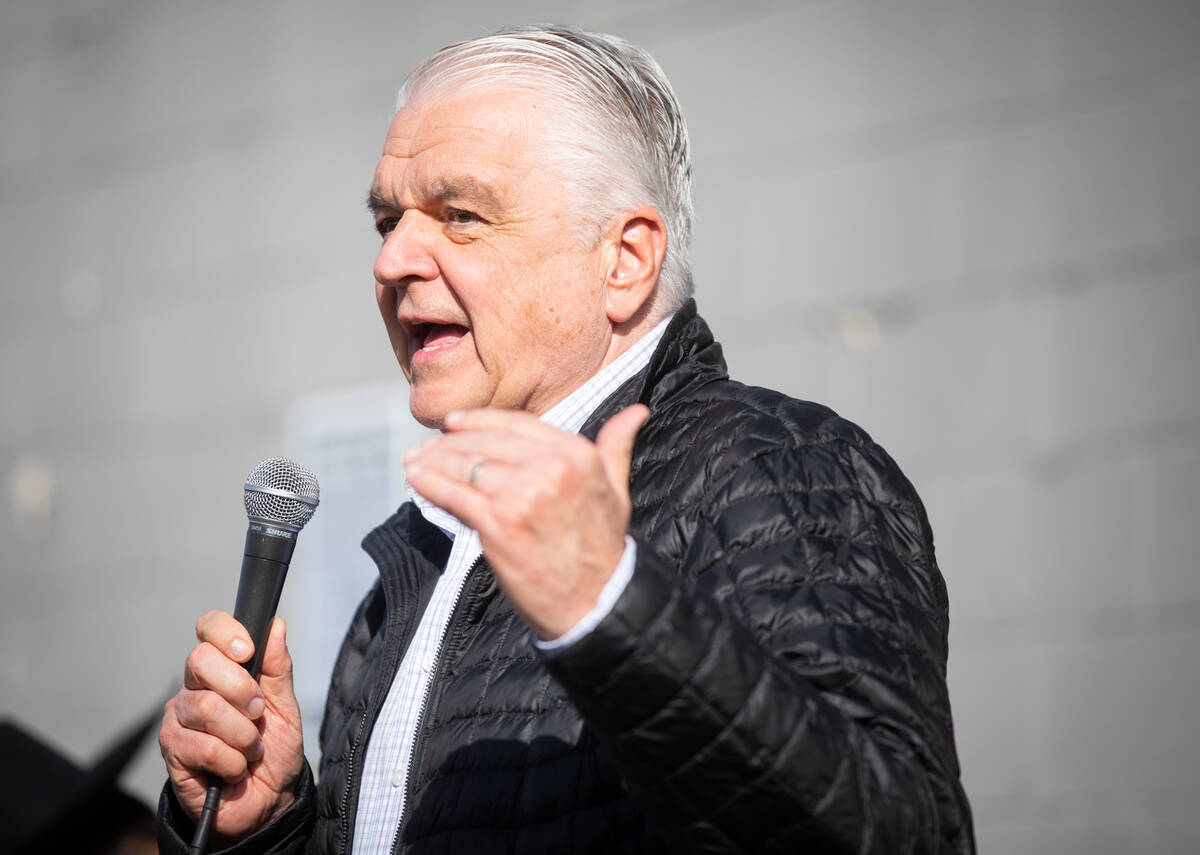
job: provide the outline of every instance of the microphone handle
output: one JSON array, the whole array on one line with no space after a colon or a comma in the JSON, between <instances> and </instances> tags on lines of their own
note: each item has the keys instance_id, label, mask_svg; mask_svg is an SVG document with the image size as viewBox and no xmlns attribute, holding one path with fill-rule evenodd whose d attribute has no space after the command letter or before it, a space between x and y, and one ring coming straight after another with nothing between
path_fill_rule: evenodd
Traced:
<instances>
[{"instance_id":1,"label":"microphone handle","mask_svg":"<svg viewBox=\"0 0 1200 855\"><path fill-rule=\"evenodd\" d=\"M234 612L234 616L249 631L254 647L254 656L243 666L256 681L259 677L270 625L278 604L296 541L296 532L252 519L248 526Z\"/></svg>"},{"instance_id":2,"label":"microphone handle","mask_svg":"<svg viewBox=\"0 0 1200 855\"><path fill-rule=\"evenodd\" d=\"M295 533L251 521L248 529L234 612L234 617L249 631L254 647L253 657L243 665L255 681L259 678L270 626L276 611L295 544ZM214 775L209 775L209 784L203 805L187 855L205 855L208 837L224 782Z\"/></svg>"},{"instance_id":3,"label":"microphone handle","mask_svg":"<svg viewBox=\"0 0 1200 855\"><path fill-rule=\"evenodd\" d=\"M243 556L241 573L233 616L245 627L250 635L254 648L253 657L243 665L256 681L260 676L263 657L271 623L276 611L288 569L287 563L247 554Z\"/></svg>"}]
</instances>

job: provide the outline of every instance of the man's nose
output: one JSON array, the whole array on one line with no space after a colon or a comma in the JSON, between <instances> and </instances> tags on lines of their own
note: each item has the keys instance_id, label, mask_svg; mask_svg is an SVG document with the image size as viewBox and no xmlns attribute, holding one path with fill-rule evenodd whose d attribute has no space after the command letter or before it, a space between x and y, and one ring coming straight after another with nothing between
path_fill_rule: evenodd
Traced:
<instances>
[{"instance_id":1,"label":"man's nose","mask_svg":"<svg viewBox=\"0 0 1200 855\"><path fill-rule=\"evenodd\" d=\"M436 278L438 270L433 251L437 233L437 223L417 211L408 210L399 220L394 228L386 237L375 261L374 270L375 279L382 284L403 287L412 281Z\"/></svg>"}]
</instances>

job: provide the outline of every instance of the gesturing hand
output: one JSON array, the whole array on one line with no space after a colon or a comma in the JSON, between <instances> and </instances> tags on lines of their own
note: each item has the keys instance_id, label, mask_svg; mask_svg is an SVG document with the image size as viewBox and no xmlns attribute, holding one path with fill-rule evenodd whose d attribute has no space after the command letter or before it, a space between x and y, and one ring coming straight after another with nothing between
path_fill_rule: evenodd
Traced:
<instances>
[{"instance_id":1,"label":"gesturing hand","mask_svg":"<svg viewBox=\"0 0 1200 855\"><path fill-rule=\"evenodd\" d=\"M650 411L641 404L623 410L603 426L594 444L583 437L561 431L524 412L484 409L449 414L445 422L447 433L407 452L404 458L409 481L419 493L478 532L484 553L511 602L540 638L552 639L566 632L593 607L621 557L630 516L629 477L634 440Z\"/></svg>"}]
</instances>

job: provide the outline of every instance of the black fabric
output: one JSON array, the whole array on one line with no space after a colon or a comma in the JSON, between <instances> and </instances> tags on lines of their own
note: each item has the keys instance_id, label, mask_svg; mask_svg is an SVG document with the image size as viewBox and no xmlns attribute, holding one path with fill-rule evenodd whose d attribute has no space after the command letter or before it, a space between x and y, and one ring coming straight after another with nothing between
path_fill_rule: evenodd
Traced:
<instances>
[{"instance_id":1,"label":"black fabric","mask_svg":"<svg viewBox=\"0 0 1200 855\"><path fill-rule=\"evenodd\" d=\"M120 776L143 747L162 714L153 709L116 738L90 767L80 767L15 721L0 721L0 754L9 773L0 782L0 855L70 851L105 853L116 850L124 842L152 839L154 814L149 805L125 792L119 785Z\"/></svg>"},{"instance_id":2,"label":"black fabric","mask_svg":"<svg viewBox=\"0 0 1200 855\"><path fill-rule=\"evenodd\" d=\"M719 346L691 302L677 313L646 371L612 395L583 429L589 437L620 408L640 399L653 410L635 445L631 484L638 555L633 578L610 614L585 639L548 661L540 655L485 564L473 569L453 616L415 746L407 812L395 850L402 853L967 852L974 851L970 811L960 784L945 682L947 603L924 510L912 487L892 461L864 432L824 407L728 380ZM336 664L323 725L320 779L311 807L297 805L292 814L315 814L308 852L348 853L353 834L363 750L376 715L445 558L445 539L409 504L364 540L381 576L359 609Z\"/></svg>"}]
</instances>

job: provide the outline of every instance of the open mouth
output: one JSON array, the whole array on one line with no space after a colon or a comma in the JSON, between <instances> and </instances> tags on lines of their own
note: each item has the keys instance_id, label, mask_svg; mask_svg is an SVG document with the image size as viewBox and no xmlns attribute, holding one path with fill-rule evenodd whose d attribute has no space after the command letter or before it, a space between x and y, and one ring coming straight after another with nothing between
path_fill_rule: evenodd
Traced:
<instances>
[{"instance_id":1,"label":"open mouth","mask_svg":"<svg viewBox=\"0 0 1200 855\"><path fill-rule=\"evenodd\" d=\"M455 345L467 334L468 330L465 326L454 324L426 323L418 323L411 326L411 334L416 350L430 352Z\"/></svg>"}]
</instances>

